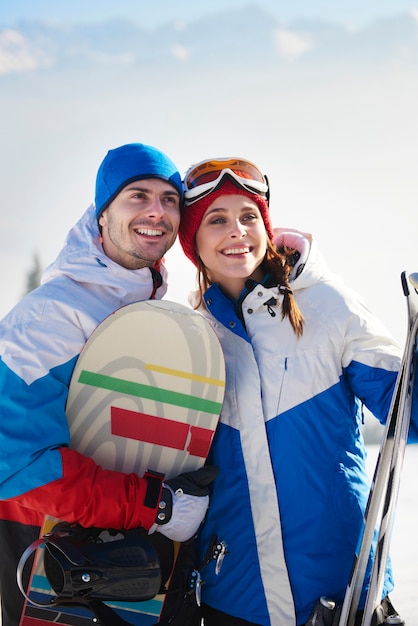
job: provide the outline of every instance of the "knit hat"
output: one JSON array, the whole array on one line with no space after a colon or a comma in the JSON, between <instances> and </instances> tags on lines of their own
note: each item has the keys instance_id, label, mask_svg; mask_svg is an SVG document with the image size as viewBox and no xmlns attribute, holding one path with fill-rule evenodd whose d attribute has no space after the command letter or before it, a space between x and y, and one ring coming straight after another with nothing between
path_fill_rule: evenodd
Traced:
<instances>
[{"instance_id":1,"label":"knit hat","mask_svg":"<svg viewBox=\"0 0 418 626\"><path fill-rule=\"evenodd\" d=\"M270 221L268 205L266 198L245 190L236 184L230 178L225 177L224 181L213 191L199 200L183 208L179 230L178 232L180 243L186 256L197 266L197 258L195 246L195 240L196 234L205 213L207 209L215 199L223 195L239 194L247 197L256 203L263 219L267 234L273 240L273 230Z\"/></svg>"},{"instance_id":2,"label":"knit hat","mask_svg":"<svg viewBox=\"0 0 418 626\"><path fill-rule=\"evenodd\" d=\"M136 180L151 178L159 178L172 184L182 198L182 189L181 176L175 165L168 156L154 147L139 143L131 143L109 151L99 167L96 179L95 202L97 219L103 211L126 185Z\"/></svg>"}]
</instances>

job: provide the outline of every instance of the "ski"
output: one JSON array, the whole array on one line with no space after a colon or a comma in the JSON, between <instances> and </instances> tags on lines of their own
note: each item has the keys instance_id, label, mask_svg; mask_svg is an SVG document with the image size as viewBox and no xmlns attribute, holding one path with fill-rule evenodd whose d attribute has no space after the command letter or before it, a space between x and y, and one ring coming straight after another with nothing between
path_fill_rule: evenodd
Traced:
<instances>
[{"instance_id":1,"label":"ski","mask_svg":"<svg viewBox=\"0 0 418 626\"><path fill-rule=\"evenodd\" d=\"M354 560L350 579L342 606L338 626L354 626L375 530L378 529L378 539L371 577L362 619L361 626L370 626L374 611L380 603L399 488L412 405L412 385L415 374L415 357L418 329L418 272L407 276L404 271L401 276L403 292L407 299L408 315L408 332L401 364L384 433L365 511L362 530ZM404 622L399 619L396 623L400 625Z\"/></svg>"}]
</instances>

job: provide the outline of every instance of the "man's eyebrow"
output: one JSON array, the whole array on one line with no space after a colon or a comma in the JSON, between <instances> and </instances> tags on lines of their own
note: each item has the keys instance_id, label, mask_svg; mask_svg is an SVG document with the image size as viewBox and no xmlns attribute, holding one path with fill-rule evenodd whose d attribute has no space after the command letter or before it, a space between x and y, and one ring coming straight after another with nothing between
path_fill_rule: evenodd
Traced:
<instances>
[{"instance_id":1,"label":"man's eyebrow","mask_svg":"<svg viewBox=\"0 0 418 626\"><path fill-rule=\"evenodd\" d=\"M173 190L166 190L162 192L164 196L165 195L174 195L178 197L180 197L179 191L178 193L175 189L171 189Z\"/></svg>"},{"instance_id":2,"label":"man's eyebrow","mask_svg":"<svg viewBox=\"0 0 418 626\"><path fill-rule=\"evenodd\" d=\"M130 184L132 185L127 185L124 190L125 191L149 191L151 190L147 187L143 187L139 186L136 184Z\"/></svg>"},{"instance_id":3,"label":"man's eyebrow","mask_svg":"<svg viewBox=\"0 0 418 626\"><path fill-rule=\"evenodd\" d=\"M150 188L145 186L140 186L137 184L132 184L127 186L124 191L138 191L145 192L149 193L154 191ZM174 196L180 197L180 195L178 191L173 188L174 189L168 189L163 191L161 195L176 195Z\"/></svg>"}]
</instances>

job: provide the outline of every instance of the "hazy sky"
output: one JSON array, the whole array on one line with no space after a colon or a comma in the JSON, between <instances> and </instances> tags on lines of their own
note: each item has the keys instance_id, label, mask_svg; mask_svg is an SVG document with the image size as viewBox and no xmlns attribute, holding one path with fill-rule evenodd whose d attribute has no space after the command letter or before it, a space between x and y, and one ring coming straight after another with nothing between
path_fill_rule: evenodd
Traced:
<instances>
[{"instance_id":1,"label":"hazy sky","mask_svg":"<svg viewBox=\"0 0 418 626\"><path fill-rule=\"evenodd\" d=\"M174 76L161 78L158 67L151 84L140 72L119 77L116 65L90 74L77 69L63 69L61 75L38 71L0 77L0 283L2 287L0 318L23 293L25 276L37 251L43 265L51 263L62 245L65 235L93 198L94 180L97 168L108 149L132 141L142 141L163 148L184 171L191 163L209 156L240 155L254 160L268 173L272 187L272 214L275 225L294 227L314 233L329 264L354 288L358 290L401 342L405 332L405 309L399 279L401 270L418 271L415 227L418 203L417 150L418 76L414 59L399 57L380 67L378 55L372 67L363 66L361 55L340 68L324 60L324 67L298 64L271 76L261 67L242 78L223 72L221 64L210 78L187 71L187 63L177 68ZM178 17L191 20L206 11L250 6L251 2L234 0L217 1L151 0L90 1L0 0L0 28L17 24L19 19L34 18L69 21L100 20L117 15L155 26ZM281 20L313 16L361 26L380 16L392 17L413 8L418 16L418 4L399 0L264 1L254 3ZM167 255L170 272L170 299L184 301L193 284L194 270L177 247Z\"/></svg>"},{"instance_id":2,"label":"hazy sky","mask_svg":"<svg viewBox=\"0 0 418 626\"><path fill-rule=\"evenodd\" d=\"M46 71L0 76L0 318L21 298L34 252L39 253L43 265L51 263L61 248L67 231L79 218L93 198L95 173L108 149L133 141L143 141L165 150L183 171L193 162L209 157L237 155L254 160L270 177L272 192L271 212L273 224L312 232L330 266L360 293L401 343L405 339L406 309L399 278L401 270L418 271L418 84L417 49L410 51L402 43L393 59L381 63L378 51L373 66L363 65L361 55L339 68L325 60L323 67L295 63L284 72L271 75L262 67L239 76L222 71L222 63L210 77L189 72L186 62L167 78L158 67L151 80L137 69L109 67L93 73L64 67L61 74ZM418 1L392 0L208 0L0 0L0 29L16 26L19 20L97 21L124 16L152 29L175 19L188 21L225 9L258 5L282 23L305 17L319 18L361 28L380 17L391 18L411 10L418 17ZM167 256L170 278L169 299L185 302L196 273L177 245ZM416 572L402 567L396 573L397 588L391 596L397 607L403 589L412 588L410 596L416 598ZM407 512L411 526L404 532L407 561L412 569L418 560L417 547L406 542L415 532L416 516L409 514L416 504L412 499ZM416 601L410 609L400 600L400 610L409 625L416 622Z\"/></svg>"},{"instance_id":3,"label":"hazy sky","mask_svg":"<svg viewBox=\"0 0 418 626\"><path fill-rule=\"evenodd\" d=\"M20 19L31 18L38 18L58 20L87 20L106 19L110 17L123 16L147 22L151 28L175 18L192 19L224 9L254 5L264 8L281 20L286 21L301 17L313 17L344 22L360 27L375 17L392 16L418 6L418 2L407 0L261 0L257 1L245 0L210 0L210 2L200 2L196 0L37 0L0 0L0 25L11 25Z\"/></svg>"}]
</instances>

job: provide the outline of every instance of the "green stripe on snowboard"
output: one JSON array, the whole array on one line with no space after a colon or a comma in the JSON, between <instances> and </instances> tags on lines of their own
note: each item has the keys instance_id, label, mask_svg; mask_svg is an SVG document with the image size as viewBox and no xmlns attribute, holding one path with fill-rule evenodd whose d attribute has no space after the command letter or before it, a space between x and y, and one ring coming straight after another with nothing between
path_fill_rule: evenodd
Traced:
<instances>
[{"instance_id":1,"label":"green stripe on snowboard","mask_svg":"<svg viewBox=\"0 0 418 626\"><path fill-rule=\"evenodd\" d=\"M157 388L151 386L133 382L122 379L83 370L80 374L79 383L122 393L127 395L139 397L177 406L179 406L216 415L219 415L221 408L221 403L165 389Z\"/></svg>"}]
</instances>

